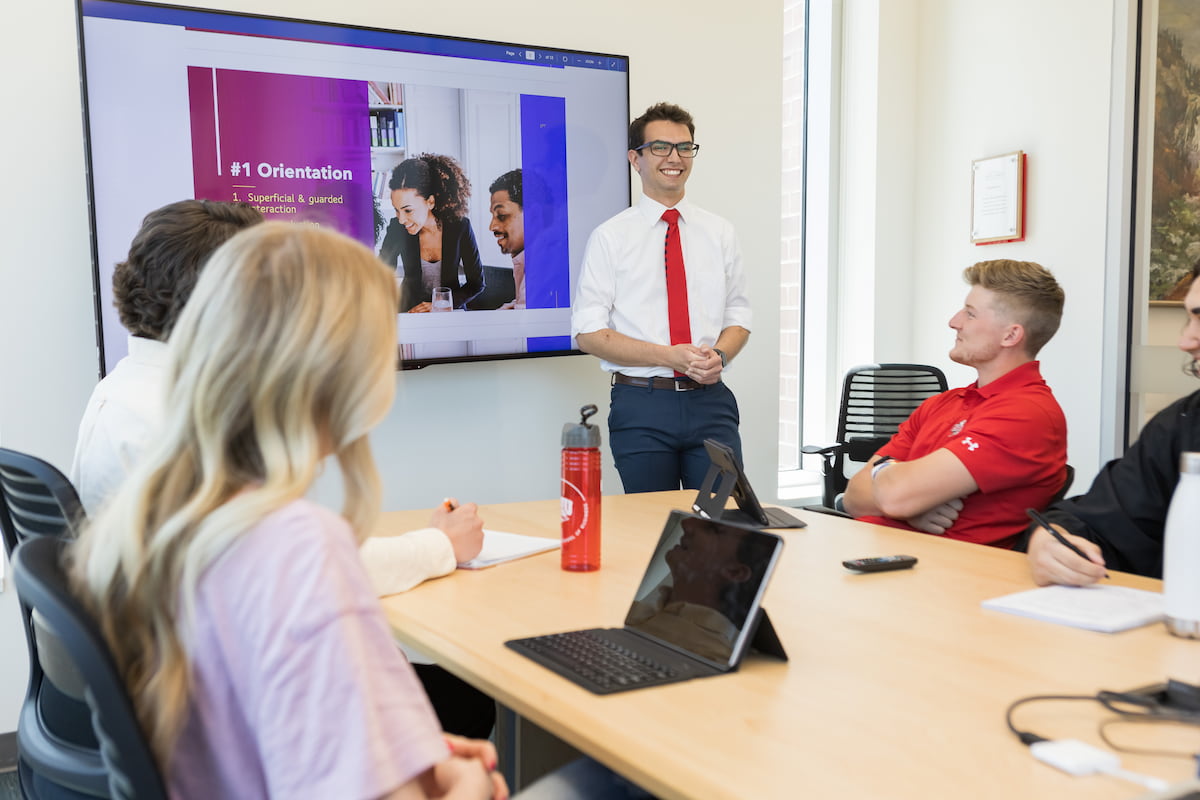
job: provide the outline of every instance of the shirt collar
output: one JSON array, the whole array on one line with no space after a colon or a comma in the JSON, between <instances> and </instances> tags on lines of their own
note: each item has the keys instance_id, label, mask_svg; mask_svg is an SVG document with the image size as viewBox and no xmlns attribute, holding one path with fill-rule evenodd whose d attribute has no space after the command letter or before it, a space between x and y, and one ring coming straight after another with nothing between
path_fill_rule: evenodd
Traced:
<instances>
[{"instance_id":1,"label":"shirt collar","mask_svg":"<svg viewBox=\"0 0 1200 800\"><path fill-rule=\"evenodd\" d=\"M130 335L127 339L129 356L133 361L158 367L167 364L167 343L147 338Z\"/></svg>"},{"instance_id":2,"label":"shirt collar","mask_svg":"<svg viewBox=\"0 0 1200 800\"><path fill-rule=\"evenodd\" d=\"M663 213L669 207L643 194L637 207L648 223L652 225L660 221ZM685 197L673 207L680 212L680 219L686 221L692 207Z\"/></svg>"},{"instance_id":3,"label":"shirt collar","mask_svg":"<svg viewBox=\"0 0 1200 800\"><path fill-rule=\"evenodd\" d=\"M1034 360L1025 363L1011 370L983 387L978 387L978 380L965 388L975 391L985 398L989 398L1004 391L1027 385L1045 383L1040 373L1040 361Z\"/></svg>"}]
</instances>

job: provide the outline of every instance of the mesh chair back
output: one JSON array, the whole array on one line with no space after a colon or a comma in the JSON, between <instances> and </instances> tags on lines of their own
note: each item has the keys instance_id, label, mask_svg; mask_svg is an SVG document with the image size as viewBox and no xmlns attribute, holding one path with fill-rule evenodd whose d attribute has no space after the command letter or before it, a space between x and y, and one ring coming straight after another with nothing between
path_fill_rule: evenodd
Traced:
<instances>
[{"instance_id":1,"label":"mesh chair back","mask_svg":"<svg viewBox=\"0 0 1200 800\"><path fill-rule=\"evenodd\" d=\"M104 797L108 796L107 774L101 760L87 705L46 679L43 664L47 661L39 650L34 620L29 613L21 613L29 657L29 677L26 694L18 719L17 741L20 761L29 772L54 784L83 794ZM0 448L0 527L6 552L10 557L21 542L35 538L73 538L86 516L74 488L66 477L49 463L26 453ZM22 785L33 797L33 788Z\"/></svg>"},{"instance_id":2,"label":"mesh chair back","mask_svg":"<svg viewBox=\"0 0 1200 800\"><path fill-rule=\"evenodd\" d=\"M76 492L67 478L52 465L36 457L10 449L0 448L0 529L3 533L6 552L10 556L20 541L35 536L74 535L85 516Z\"/></svg>"},{"instance_id":3,"label":"mesh chair back","mask_svg":"<svg viewBox=\"0 0 1200 800\"><path fill-rule=\"evenodd\" d=\"M76 669L69 671L81 679L80 690L90 710L100 744L100 755L107 774L108 789L111 797L153 800L166 797L164 783L148 742L140 727L131 701L97 625L70 591L66 574L61 564L63 540L49 537L36 537L23 542L15 551L13 559L14 581L23 611L28 614L37 613L38 634L44 647L69 660Z\"/></svg>"},{"instance_id":4,"label":"mesh chair back","mask_svg":"<svg viewBox=\"0 0 1200 800\"><path fill-rule=\"evenodd\" d=\"M898 431L899 427L923 401L948 389L946 379L941 369L927 365L895 363L861 365L850 369L844 379L838 423L836 444L823 448L805 448L803 452L823 455L824 461L824 480L823 503L827 507L833 508L836 496L845 491L848 480L845 474L845 460L865 463Z\"/></svg>"}]
</instances>

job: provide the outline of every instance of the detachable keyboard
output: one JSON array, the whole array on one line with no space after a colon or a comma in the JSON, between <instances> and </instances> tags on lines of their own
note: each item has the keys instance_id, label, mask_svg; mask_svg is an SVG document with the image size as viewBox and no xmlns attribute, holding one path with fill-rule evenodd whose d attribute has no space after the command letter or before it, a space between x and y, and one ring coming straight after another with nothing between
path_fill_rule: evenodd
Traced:
<instances>
[{"instance_id":1,"label":"detachable keyboard","mask_svg":"<svg viewBox=\"0 0 1200 800\"><path fill-rule=\"evenodd\" d=\"M508 641L508 646L595 694L605 694L675 682L714 673L705 665L624 629L588 629Z\"/></svg>"}]
</instances>

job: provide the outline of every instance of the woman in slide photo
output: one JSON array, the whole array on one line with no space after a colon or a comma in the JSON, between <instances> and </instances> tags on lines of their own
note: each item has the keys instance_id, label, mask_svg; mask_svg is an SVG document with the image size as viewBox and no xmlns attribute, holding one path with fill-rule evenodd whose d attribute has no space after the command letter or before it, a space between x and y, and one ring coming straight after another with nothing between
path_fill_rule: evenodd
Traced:
<instances>
[{"instance_id":1,"label":"woman in slide photo","mask_svg":"<svg viewBox=\"0 0 1200 800\"><path fill-rule=\"evenodd\" d=\"M467 215L471 186L458 162L449 156L424 153L402 162L393 170L389 185L396 216L389 224L380 251L380 259L389 267L401 269L400 312L424 312L432 310L433 290L442 286L450 289L452 308L461 308L484 289L482 264L475 236Z\"/></svg>"}]
</instances>

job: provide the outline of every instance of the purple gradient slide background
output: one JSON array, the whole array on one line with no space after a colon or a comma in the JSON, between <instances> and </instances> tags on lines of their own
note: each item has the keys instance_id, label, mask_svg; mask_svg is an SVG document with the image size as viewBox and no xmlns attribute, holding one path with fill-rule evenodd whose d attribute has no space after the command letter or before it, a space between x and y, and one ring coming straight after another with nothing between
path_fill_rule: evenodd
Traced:
<instances>
[{"instance_id":1,"label":"purple gradient slide background","mask_svg":"<svg viewBox=\"0 0 1200 800\"><path fill-rule=\"evenodd\" d=\"M374 241L367 86L364 81L215 69L215 104L213 68L188 67L195 197L227 201L238 200L258 206L295 208L294 213L263 210L268 218L312 222L335 228L372 248ZM328 167L353 173L352 181L259 176L258 164L289 167ZM231 175L231 163L250 163L250 174ZM309 197L340 197L341 203L309 204ZM250 199L275 194L294 197L293 201Z\"/></svg>"}]
</instances>

